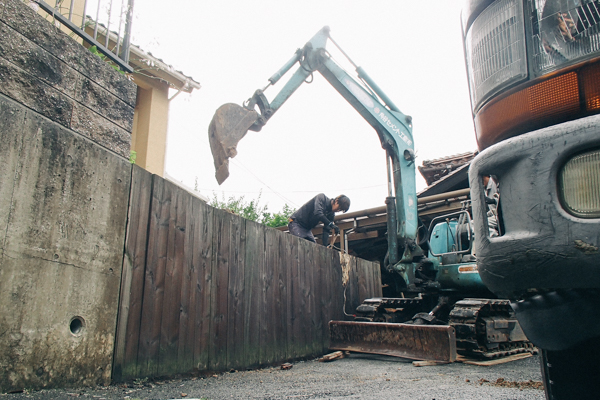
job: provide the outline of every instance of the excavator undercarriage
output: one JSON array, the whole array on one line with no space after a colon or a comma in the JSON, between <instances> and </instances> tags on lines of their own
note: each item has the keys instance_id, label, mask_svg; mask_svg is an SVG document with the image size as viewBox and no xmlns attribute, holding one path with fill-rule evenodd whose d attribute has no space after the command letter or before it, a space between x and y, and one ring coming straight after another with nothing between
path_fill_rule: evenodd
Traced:
<instances>
[{"instance_id":1,"label":"excavator undercarriage","mask_svg":"<svg viewBox=\"0 0 600 400\"><path fill-rule=\"evenodd\" d=\"M366 299L356 310L355 321L330 321L330 349L397 356L412 359L445 362L454 362L458 354L469 358L487 359L504 357L509 355L536 351L523 332L515 317L508 300L469 298L457 301L445 316L420 311L426 302L421 296L410 298L378 298Z\"/></svg>"}]
</instances>

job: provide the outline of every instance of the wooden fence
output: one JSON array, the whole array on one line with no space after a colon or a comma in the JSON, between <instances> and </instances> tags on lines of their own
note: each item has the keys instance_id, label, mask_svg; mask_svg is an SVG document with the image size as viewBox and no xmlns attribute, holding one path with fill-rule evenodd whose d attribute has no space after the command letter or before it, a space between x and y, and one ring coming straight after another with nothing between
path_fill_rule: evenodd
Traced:
<instances>
[{"instance_id":1,"label":"wooden fence","mask_svg":"<svg viewBox=\"0 0 600 400\"><path fill-rule=\"evenodd\" d=\"M328 321L345 319L344 307L350 314L363 299L381 295L379 264L350 257L347 262L341 260L338 252L212 207L173 184L134 166L113 369L113 381L205 371L239 370L321 355L328 351ZM342 285L342 263L349 268L347 286Z\"/></svg>"}]
</instances>

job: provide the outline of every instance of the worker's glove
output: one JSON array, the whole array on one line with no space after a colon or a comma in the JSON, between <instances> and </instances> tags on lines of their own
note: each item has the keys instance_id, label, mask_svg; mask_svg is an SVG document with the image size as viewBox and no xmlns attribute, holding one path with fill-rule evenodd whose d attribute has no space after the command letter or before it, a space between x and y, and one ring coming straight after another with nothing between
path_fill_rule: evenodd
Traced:
<instances>
[{"instance_id":1,"label":"worker's glove","mask_svg":"<svg viewBox=\"0 0 600 400\"><path fill-rule=\"evenodd\" d=\"M334 229L336 234L339 234L340 232L340 231L339 227L332 222L330 222L328 226L329 228Z\"/></svg>"}]
</instances>

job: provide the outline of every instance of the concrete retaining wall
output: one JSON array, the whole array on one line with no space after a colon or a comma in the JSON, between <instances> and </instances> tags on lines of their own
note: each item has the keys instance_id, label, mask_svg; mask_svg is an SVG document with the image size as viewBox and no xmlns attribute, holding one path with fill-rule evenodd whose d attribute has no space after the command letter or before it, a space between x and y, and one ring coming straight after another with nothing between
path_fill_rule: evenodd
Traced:
<instances>
[{"instance_id":1,"label":"concrete retaining wall","mask_svg":"<svg viewBox=\"0 0 600 400\"><path fill-rule=\"evenodd\" d=\"M58 29L20 1L16 0L0 0L0 92L53 121L82 135L123 157L129 158L133 118L137 89L135 84Z\"/></svg>"},{"instance_id":2,"label":"concrete retaining wall","mask_svg":"<svg viewBox=\"0 0 600 400\"><path fill-rule=\"evenodd\" d=\"M112 380L196 371L265 365L320 353L327 346L326 322L340 316L344 301L340 265L332 251L210 207L161 178L137 171L152 188L131 192L132 168L128 161L136 85L17 0L0 0L0 393L28 389L108 384ZM377 264L352 262L358 272L346 294L353 303L380 293ZM122 310L114 377L112 375L119 302ZM124 242L129 209L131 213L127 248Z\"/></svg>"},{"instance_id":3,"label":"concrete retaining wall","mask_svg":"<svg viewBox=\"0 0 600 400\"><path fill-rule=\"evenodd\" d=\"M105 384L110 382L131 171L128 156L136 88L130 81L43 19L21 2L14 0L0 0L0 311L0 392L42 387Z\"/></svg>"}]
</instances>

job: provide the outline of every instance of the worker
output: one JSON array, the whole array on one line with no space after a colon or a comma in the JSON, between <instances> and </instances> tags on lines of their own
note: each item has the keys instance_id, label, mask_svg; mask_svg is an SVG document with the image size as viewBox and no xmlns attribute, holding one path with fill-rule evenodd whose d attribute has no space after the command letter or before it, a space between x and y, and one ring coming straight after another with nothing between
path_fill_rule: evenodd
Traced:
<instances>
[{"instance_id":1,"label":"worker","mask_svg":"<svg viewBox=\"0 0 600 400\"><path fill-rule=\"evenodd\" d=\"M315 238L311 231L320 221L324 224L322 241L323 245L327 246L330 233L332 229L339 235L339 228L334 223L334 217L336 212L347 212L350 206L350 199L344 195L340 195L334 199L330 199L321 193L313 198L293 213L288 223L289 232L294 235L311 241L316 243Z\"/></svg>"}]
</instances>

